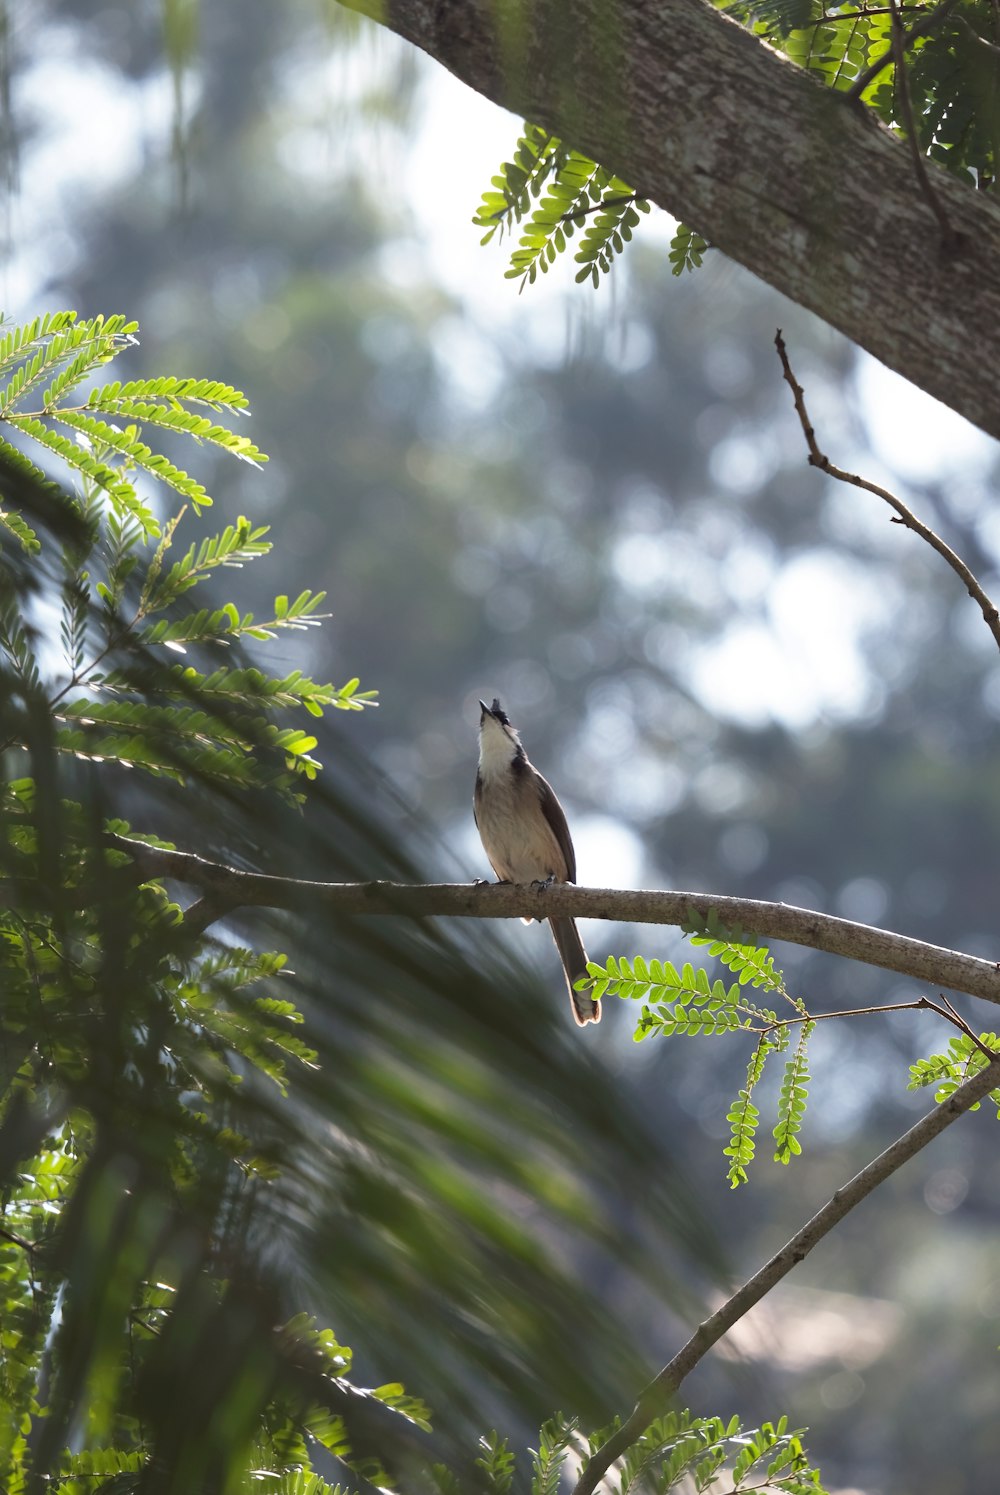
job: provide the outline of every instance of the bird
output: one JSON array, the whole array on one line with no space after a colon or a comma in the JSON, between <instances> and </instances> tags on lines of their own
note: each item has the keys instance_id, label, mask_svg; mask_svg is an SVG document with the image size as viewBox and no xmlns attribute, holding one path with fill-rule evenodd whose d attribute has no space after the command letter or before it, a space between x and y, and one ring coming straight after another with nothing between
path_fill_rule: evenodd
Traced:
<instances>
[{"instance_id":1,"label":"bird","mask_svg":"<svg viewBox=\"0 0 1000 1495\"><path fill-rule=\"evenodd\" d=\"M565 814L550 784L529 761L516 731L496 697L489 706L480 699L479 758L473 802L475 820L486 855L500 882L576 882L576 858ZM574 989L574 982L587 975L587 955L572 917L550 916L548 921L566 977L574 1019L579 1026L601 1020L601 1004L586 993Z\"/></svg>"}]
</instances>

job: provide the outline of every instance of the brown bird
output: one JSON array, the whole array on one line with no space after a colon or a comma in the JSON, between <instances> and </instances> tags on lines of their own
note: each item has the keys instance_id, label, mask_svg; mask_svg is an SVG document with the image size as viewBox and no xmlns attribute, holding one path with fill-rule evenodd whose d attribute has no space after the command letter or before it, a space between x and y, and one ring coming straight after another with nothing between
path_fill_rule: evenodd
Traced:
<instances>
[{"instance_id":1,"label":"brown bird","mask_svg":"<svg viewBox=\"0 0 1000 1495\"><path fill-rule=\"evenodd\" d=\"M515 883L547 881L576 882L576 859L565 815L550 785L528 760L524 748L497 698L489 707L481 700L479 763L474 794L474 813L481 840L492 867L500 881ZM555 915L548 920L565 973L576 1024L601 1021L601 1005L585 992L574 991L574 982L587 975L587 956L573 918Z\"/></svg>"}]
</instances>

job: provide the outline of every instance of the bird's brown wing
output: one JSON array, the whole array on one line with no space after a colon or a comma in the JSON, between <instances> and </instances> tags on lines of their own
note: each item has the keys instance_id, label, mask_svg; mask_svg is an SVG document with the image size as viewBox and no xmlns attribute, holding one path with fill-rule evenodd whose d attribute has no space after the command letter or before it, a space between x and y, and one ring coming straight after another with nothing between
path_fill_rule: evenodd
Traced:
<instances>
[{"instance_id":1,"label":"bird's brown wing","mask_svg":"<svg viewBox=\"0 0 1000 1495\"><path fill-rule=\"evenodd\" d=\"M575 854L565 814L550 785L539 773L537 781L540 804L544 815L554 835L563 855L566 866L566 880L574 883L576 879L576 863Z\"/></svg>"}]
</instances>

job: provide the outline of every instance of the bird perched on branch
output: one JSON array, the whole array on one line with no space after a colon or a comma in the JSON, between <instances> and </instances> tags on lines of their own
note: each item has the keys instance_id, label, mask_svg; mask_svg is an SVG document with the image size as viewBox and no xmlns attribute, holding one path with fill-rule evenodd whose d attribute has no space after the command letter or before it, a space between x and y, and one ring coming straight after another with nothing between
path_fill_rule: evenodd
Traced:
<instances>
[{"instance_id":1,"label":"bird perched on branch","mask_svg":"<svg viewBox=\"0 0 1000 1495\"><path fill-rule=\"evenodd\" d=\"M528 760L524 748L497 698L489 707L481 700L479 763L474 795L474 813L481 840L492 867L500 881L513 883L576 882L576 859L565 815L550 785ZM566 976L575 1021L580 1025L601 1020L601 1005L586 993L574 990L574 982L587 975L587 956L573 918L553 915L548 920Z\"/></svg>"}]
</instances>

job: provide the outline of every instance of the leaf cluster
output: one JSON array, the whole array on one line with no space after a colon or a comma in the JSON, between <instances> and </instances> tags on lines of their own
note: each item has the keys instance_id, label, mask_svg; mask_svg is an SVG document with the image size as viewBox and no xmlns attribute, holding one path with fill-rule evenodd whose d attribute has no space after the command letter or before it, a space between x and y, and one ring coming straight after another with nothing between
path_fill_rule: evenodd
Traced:
<instances>
[{"instance_id":1,"label":"leaf cluster","mask_svg":"<svg viewBox=\"0 0 1000 1495\"><path fill-rule=\"evenodd\" d=\"M753 1097L770 1054L789 1050L792 1023L800 1029L794 1051L786 1061L777 1104L777 1119L773 1129L776 1161L786 1164L801 1152L800 1136L808 1097L808 1043L815 1026L801 1000L790 996L768 950L738 926L724 927L713 909L705 919L692 910L683 928L693 945L708 947L708 953L738 977L731 985L686 962L679 972L673 964L655 959L610 957L604 966L590 962L586 984L596 998L612 995L643 1002L634 1033L636 1043L652 1036L718 1037L741 1031L757 1035L747 1068L746 1081L726 1114L731 1134L723 1154L729 1159L727 1175L733 1188L747 1181L748 1169L755 1155L759 1113ZM748 987L775 994L792 1006L797 1016L780 1020L777 1011L750 999Z\"/></svg>"},{"instance_id":2,"label":"leaf cluster","mask_svg":"<svg viewBox=\"0 0 1000 1495\"><path fill-rule=\"evenodd\" d=\"M184 783L195 777L240 790L267 788L299 803L296 782L318 772L315 735L279 721L282 714L302 708L316 718L328 707L356 711L373 700L354 678L337 687L300 674L273 676L253 667L220 668L218 651L246 640L267 644L283 631L311 629L322 621L323 592L276 596L272 613L260 619L228 602L190 610L179 605L195 587L269 553L268 529L242 518L176 552L178 531L188 506L203 510L210 500L199 482L146 444L141 433L149 426L217 447L257 466L265 457L247 437L217 422L215 414L245 415L247 398L228 384L208 379L163 377L80 387L135 340L136 325L119 316L78 321L74 313L64 311L10 330L0 344L0 369L9 376L0 396L0 459L16 469L24 459L11 443L15 433L38 442L44 454L60 458L80 482L68 505L80 523L72 543L59 546L53 558L59 573L64 673L43 667L31 616L9 592L0 608L0 660L27 712L29 700L49 711L56 750L80 760L117 764ZM41 540L24 515L5 502L1 522L23 553L44 559ZM188 502L165 524L137 483L142 475L155 477ZM164 661L190 651L206 655L182 669Z\"/></svg>"},{"instance_id":3,"label":"leaf cluster","mask_svg":"<svg viewBox=\"0 0 1000 1495\"><path fill-rule=\"evenodd\" d=\"M1000 1053L1000 1036L992 1032L984 1032L978 1035L978 1043L969 1035L961 1033L953 1035L945 1052L934 1054L911 1065L908 1089L913 1090L935 1086L935 1101L944 1102L963 1081L980 1072L989 1061L989 1053ZM989 1099L996 1107L1000 1118L1000 1089L990 1092ZM979 1102L970 1109L979 1110Z\"/></svg>"},{"instance_id":4,"label":"leaf cluster","mask_svg":"<svg viewBox=\"0 0 1000 1495\"><path fill-rule=\"evenodd\" d=\"M914 127L920 151L978 189L990 189L996 181L1000 151L1000 93L997 89L996 16L992 0L963 0L936 18L931 28L918 30L933 12L929 0L898 0L899 23L915 34L905 42L905 92L893 61L892 6L859 0L712 0L719 7L835 91L853 91L896 134L906 136ZM552 265L579 230L583 237L574 255L577 279L599 286L650 204L620 179L539 126L526 122L509 161L501 164L472 221L483 230L482 244L524 225L504 276L519 280L521 291ZM667 251L673 275L699 268L710 245L693 226L678 224Z\"/></svg>"},{"instance_id":5,"label":"leaf cluster","mask_svg":"<svg viewBox=\"0 0 1000 1495\"><path fill-rule=\"evenodd\" d=\"M181 514L163 525L138 480L155 476L198 510L210 502L200 484L140 438L145 427L163 428L258 464L257 447L213 418L245 412L245 396L217 380L164 378L80 387L135 340L135 323L63 312L6 330L0 344L0 732L5 764L21 771L0 783L0 989L0 1487L14 1495L41 1480L68 1492L146 1487L162 1450L173 1447L177 1489L211 1485L201 1429L170 1426L182 1364L202 1342L204 1416L217 1416L219 1472L249 1451L248 1387L274 1475L294 1487L311 1467L303 1448L336 1445L343 1460L352 1458L347 1414L328 1410L358 1396L423 1429L426 1411L397 1384L359 1391L347 1378L351 1356L300 1322L275 1332L274 1297L241 1290L213 1253L227 1231L235 1244L248 1194L285 1176L273 1106L318 1059L289 993L283 954L194 938L163 882L140 882L129 857L107 845L112 835L169 846L106 809L114 770L133 767L189 786L273 792L297 805L296 778L315 774L314 737L280 719L290 711L356 710L371 699L354 678L338 688L295 672L272 675L238 657L221 665L213 652L319 624L322 593L276 598L272 616L259 621L228 603L185 613L180 600L210 577L268 554L267 531L243 519L173 555ZM61 462L78 486L67 492L43 476L14 443L22 437ZM256 1360L239 1370L239 1335L253 1322ZM64 788L83 771L89 797L72 797ZM235 1375L212 1382L228 1355Z\"/></svg>"},{"instance_id":6,"label":"leaf cluster","mask_svg":"<svg viewBox=\"0 0 1000 1495\"><path fill-rule=\"evenodd\" d=\"M589 279L596 288L636 229L642 213L649 212L649 204L622 180L539 127L526 123L513 153L513 160L501 164L472 221L486 231L481 240L482 245L524 223L523 229L504 277L520 280L520 288L533 283L539 273L545 273L576 234L581 236L575 254L577 283Z\"/></svg>"},{"instance_id":7,"label":"leaf cluster","mask_svg":"<svg viewBox=\"0 0 1000 1495\"><path fill-rule=\"evenodd\" d=\"M996 92L995 11L989 0L962 0L906 43L906 86L921 151L978 188L987 189L995 182L1000 141L1000 108ZM852 90L864 73L879 69L859 94L895 133L907 134L910 123L893 61L892 7L845 0L715 0L719 6L835 89ZM931 16L934 6L900 0L898 15L905 32L921 25Z\"/></svg>"},{"instance_id":8,"label":"leaf cluster","mask_svg":"<svg viewBox=\"0 0 1000 1495\"><path fill-rule=\"evenodd\" d=\"M76 312L63 310L10 329L0 341L0 429L11 434L0 437L0 453L24 437L50 457L54 456L81 481L88 497L100 490L150 535L159 535L159 523L151 506L139 497L139 479L154 478L197 508L212 502L202 484L144 441L147 428L180 434L210 444L257 466L266 459L249 438L211 419L203 410L232 417L245 414L249 405L243 393L216 380L161 378L94 385L94 376L137 339L138 325L119 315L78 320Z\"/></svg>"},{"instance_id":9,"label":"leaf cluster","mask_svg":"<svg viewBox=\"0 0 1000 1495\"><path fill-rule=\"evenodd\" d=\"M818 1468L812 1466L802 1440L805 1429L789 1430L787 1417L747 1429L736 1415L725 1421L720 1416L696 1416L684 1409L672 1411L650 1425L629 1449L606 1486L622 1495L645 1490L660 1495L676 1488L705 1495L756 1490L781 1495L825 1495ZM617 1424L586 1437L578 1429L576 1421L558 1414L541 1427L537 1450L531 1450L530 1495L557 1495L569 1459L593 1455L617 1429ZM476 1465L482 1471L484 1495L507 1495L515 1487L516 1462L508 1440L493 1432L481 1438ZM459 1495L450 1471L439 1467L435 1484L441 1495Z\"/></svg>"}]
</instances>

